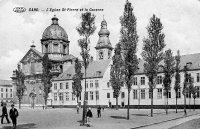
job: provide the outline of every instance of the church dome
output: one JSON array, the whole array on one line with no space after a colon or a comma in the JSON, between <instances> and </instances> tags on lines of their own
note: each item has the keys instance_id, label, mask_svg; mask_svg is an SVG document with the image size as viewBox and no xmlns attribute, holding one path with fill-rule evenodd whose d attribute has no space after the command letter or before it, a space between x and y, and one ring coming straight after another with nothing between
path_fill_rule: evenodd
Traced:
<instances>
[{"instance_id":1,"label":"church dome","mask_svg":"<svg viewBox=\"0 0 200 129\"><path fill-rule=\"evenodd\" d=\"M52 24L45 29L42 36L42 40L56 39L61 40L68 41L68 36L65 30L60 26L59 27L58 20L58 19L55 15L52 19Z\"/></svg>"},{"instance_id":2,"label":"church dome","mask_svg":"<svg viewBox=\"0 0 200 129\"><path fill-rule=\"evenodd\" d=\"M103 21L101 23L101 28L99 32L98 31L99 36L106 35L108 36L110 33L107 28L107 23L104 18Z\"/></svg>"}]
</instances>

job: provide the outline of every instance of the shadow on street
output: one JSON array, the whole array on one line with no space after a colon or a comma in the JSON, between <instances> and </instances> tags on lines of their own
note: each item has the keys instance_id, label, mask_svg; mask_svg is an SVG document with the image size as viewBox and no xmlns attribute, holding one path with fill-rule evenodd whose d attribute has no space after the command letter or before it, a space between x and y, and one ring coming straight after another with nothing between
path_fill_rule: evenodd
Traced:
<instances>
[{"instance_id":1,"label":"shadow on street","mask_svg":"<svg viewBox=\"0 0 200 129\"><path fill-rule=\"evenodd\" d=\"M21 124L17 125L17 128L20 129L32 129L36 128L36 124L32 123L27 123L29 124ZM4 126L1 128L0 129L13 129L13 127L11 126Z\"/></svg>"},{"instance_id":2,"label":"shadow on street","mask_svg":"<svg viewBox=\"0 0 200 129\"><path fill-rule=\"evenodd\" d=\"M126 117L118 116L110 116L111 118L120 119L126 119Z\"/></svg>"}]
</instances>

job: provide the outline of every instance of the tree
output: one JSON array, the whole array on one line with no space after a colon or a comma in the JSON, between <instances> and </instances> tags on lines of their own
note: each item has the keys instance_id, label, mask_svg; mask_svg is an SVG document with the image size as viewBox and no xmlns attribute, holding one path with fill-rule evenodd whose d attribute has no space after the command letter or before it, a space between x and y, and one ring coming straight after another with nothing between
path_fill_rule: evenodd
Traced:
<instances>
[{"instance_id":1,"label":"tree","mask_svg":"<svg viewBox=\"0 0 200 129\"><path fill-rule=\"evenodd\" d=\"M157 74L159 68L159 64L163 58L163 50L165 46L164 37L165 37L164 33L161 32L163 28L162 24L159 18L157 18L154 14L153 17L150 18L150 24L147 28L148 34L147 38L144 38L143 43L143 49L142 56L145 62L144 65L144 71L149 80L149 91L151 94L151 118L153 115L153 90L156 86L156 82Z\"/></svg>"},{"instance_id":2,"label":"tree","mask_svg":"<svg viewBox=\"0 0 200 129\"><path fill-rule=\"evenodd\" d=\"M181 52L177 51L177 56L175 56L176 63L175 70L175 83L174 88L176 95L176 114L177 112L177 104L178 92L180 89L180 53Z\"/></svg>"},{"instance_id":3,"label":"tree","mask_svg":"<svg viewBox=\"0 0 200 129\"><path fill-rule=\"evenodd\" d=\"M188 71L187 65L185 65L183 70L184 74L184 81L183 92L182 92L184 96L184 114L187 115L186 108L186 92L188 92L188 84L189 78L187 70Z\"/></svg>"},{"instance_id":4,"label":"tree","mask_svg":"<svg viewBox=\"0 0 200 129\"><path fill-rule=\"evenodd\" d=\"M194 100L194 105L193 109L195 112L195 100L197 96L196 93L197 95L197 91L196 87L193 87L192 94L192 96Z\"/></svg>"},{"instance_id":5,"label":"tree","mask_svg":"<svg viewBox=\"0 0 200 129\"><path fill-rule=\"evenodd\" d=\"M138 37L136 29L136 17L134 16L133 9L130 2L127 0L125 5L124 10L123 16L120 17L121 27L120 35L121 34L120 42L122 46L122 52L124 61L123 65L124 71L124 77L125 77L124 81L126 86L128 90L128 97L127 114L127 120L129 120L129 114L130 96L130 92L132 84L132 79L136 72L138 68L138 61L136 53L137 50L136 50L138 39Z\"/></svg>"},{"instance_id":6,"label":"tree","mask_svg":"<svg viewBox=\"0 0 200 129\"><path fill-rule=\"evenodd\" d=\"M52 67L52 62L49 60L48 55L49 54L45 54L42 59L42 66L43 70L42 68L43 72L42 75L43 91L43 95L45 103L45 108L47 108L47 103L48 95L51 91L52 84L51 83L52 75L50 71Z\"/></svg>"},{"instance_id":7,"label":"tree","mask_svg":"<svg viewBox=\"0 0 200 129\"><path fill-rule=\"evenodd\" d=\"M164 74L163 84L166 98L167 98L167 102L165 108L166 106L166 114L168 114L168 110L167 105L168 107L169 90L171 90L171 89L170 85L171 87L172 78L174 74L175 64L175 60L173 56L172 57L172 53L171 49L167 49L169 50L165 51L164 60L164 65L162 66Z\"/></svg>"},{"instance_id":8,"label":"tree","mask_svg":"<svg viewBox=\"0 0 200 129\"><path fill-rule=\"evenodd\" d=\"M82 125L85 125L86 106L86 74L89 63L90 57L89 50L90 52L89 45L90 41L89 37L94 33L96 29L95 22L95 15L91 14L91 12L85 12L87 13L83 13L81 17L82 20L80 24L76 29L78 32L81 37L82 35L82 38L78 40L79 45L81 49L81 51L80 55L82 56L84 69L85 71L85 84L84 99L83 110L82 121Z\"/></svg>"},{"instance_id":9,"label":"tree","mask_svg":"<svg viewBox=\"0 0 200 129\"><path fill-rule=\"evenodd\" d=\"M24 83L25 77L24 73L22 71L20 64L18 64L16 71L16 91L17 93L16 94L18 98L19 102L19 109L21 109L21 101L24 95L24 93L26 89L26 87Z\"/></svg>"},{"instance_id":10,"label":"tree","mask_svg":"<svg viewBox=\"0 0 200 129\"><path fill-rule=\"evenodd\" d=\"M111 85L114 91L113 94L114 94L114 98L116 98L116 110L118 110L118 99L120 92L121 86L122 86L124 82L123 81L123 68L122 70L123 61L121 55L121 44L119 43L117 44L116 45L115 50L114 54L115 53L113 57L112 56L113 63L111 67L110 74L110 79Z\"/></svg>"},{"instance_id":11,"label":"tree","mask_svg":"<svg viewBox=\"0 0 200 129\"><path fill-rule=\"evenodd\" d=\"M189 85L188 89L189 97L189 103L190 111L191 111L190 98L191 100L193 89L194 91L194 86L193 82L194 84L193 77L192 78L190 74L189 76Z\"/></svg>"},{"instance_id":12,"label":"tree","mask_svg":"<svg viewBox=\"0 0 200 129\"><path fill-rule=\"evenodd\" d=\"M77 59L79 58L76 58L75 63L75 74L72 79L73 81L72 90L73 88L73 94L76 95L77 99L77 105L78 103L78 99L81 94L82 90L81 82L82 78L82 75L81 70L82 66L79 60Z\"/></svg>"}]
</instances>

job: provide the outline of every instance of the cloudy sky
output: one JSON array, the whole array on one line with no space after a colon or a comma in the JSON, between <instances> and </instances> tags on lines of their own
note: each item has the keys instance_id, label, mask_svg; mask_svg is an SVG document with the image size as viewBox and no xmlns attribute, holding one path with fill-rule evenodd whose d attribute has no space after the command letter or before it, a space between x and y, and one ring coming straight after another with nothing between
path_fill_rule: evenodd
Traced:
<instances>
[{"instance_id":1,"label":"cloudy sky","mask_svg":"<svg viewBox=\"0 0 200 129\"><path fill-rule=\"evenodd\" d=\"M23 57L30 48L33 40L37 50L41 51L41 45L40 40L42 37L43 32L51 23L51 19L55 14L59 19L59 25L63 27L67 32L70 43L70 53L76 56L79 56L80 50L77 43L79 36L75 28L80 22L81 11L58 11L52 12L40 11L49 8L57 9L62 8L78 9L83 8L104 9L104 11L99 11L93 12L96 16L96 23L97 29L94 35L91 36L91 54L95 57L96 53L94 48L98 40L98 32L100 29L100 24L103 18L103 15L108 24L108 28L110 32L110 40L113 46L119 41L119 32L120 28L119 17L123 14L123 10L126 0L55 0L48 0L48 2L43 0L0 0L0 75L0 79L10 79L12 72L16 67L17 64ZM161 19L161 21L164 27L163 32L166 34L165 41L167 45L165 49L171 48L175 54L178 48L182 54L200 53L200 1L196 0L129 0L132 4L134 8L134 13L137 19L137 29L139 37L138 50L139 57L142 49L142 40L147 34L146 28L149 22L150 17L154 14ZM22 13L15 13L12 9L16 7L26 7L26 12ZM28 8L39 8L39 12L30 12Z\"/></svg>"}]
</instances>

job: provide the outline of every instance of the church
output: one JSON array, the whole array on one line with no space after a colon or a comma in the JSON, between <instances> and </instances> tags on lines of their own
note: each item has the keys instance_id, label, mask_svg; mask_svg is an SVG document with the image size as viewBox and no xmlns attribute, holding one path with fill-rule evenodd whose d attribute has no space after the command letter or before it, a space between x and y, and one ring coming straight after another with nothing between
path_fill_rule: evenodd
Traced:
<instances>
[{"instance_id":1,"label":"church","mask_svg":"<svg viewBox=\"0 0 200 129\"><path fill-rule=\"evenodd\" d=\"M74 64L76 57L70 54L69 48L70 42L67 34L65 30L58 24L58 19L55 15L52 19L52 24L45 29L42 36L41 43L42 48L42 52L38 52L33 44L25 55L20 61L21 68L26 77L25 81L26 89L23 99L22 104L32 105L33 104L44 105L43 92L43 86L41 80L42 68L42 64L41 60L43 56L47 53L49 58L53 63L51 71L55 76L52 80L52 85L48 100L48 106L57 107L74 107L77 105L77 101L81 106L83 103L84 94L84 90L85 84L83 79L82 84L82 91L81 96L77 99L73 93L72 86L73 81L72 78L75 73ZM98 33L99 38L96 42L96 60L91 58L89 65L86 72L83 77L87 79L86 86L86 96L87 104L94 107L100 105L106 107L112 107L116 105L116 100L113 96L113 92L112 87L109 81L110 79L110 70L112 63L112 54L113 48L109 38L110 33L107 27L107 23L104 18L101 23L101 27ZM145 74L143 68L144 61L140 58L137 73L133 79L133 83L130 94L130 103L131 107L149 108L151 102L149 88L148 83L148 79ZM194 103L200 107L200 53L196 53L194 54L182 55L180 64L182 69L186 64L189 69L188 74L189 72L194 79L194 85L197 90L195 102L193 98L186 94L187 104L193 105ZM157 77L157 84L154 90L153 96L154 100L154 105L158 108L163 108L166 103L166 98L164 95L163 80L164 74L160 71ZM127 105L128 95L127 88L124 86L122 86L118 100L119 107L124 107ZM171 89L168 95L168 104L174 108L176 101L176 96L174 88L174 77L172 80ZM180 74L181 76L180 85L181 87L178 92L178 105L181 106L184 104L184 97L182 93L183 87L184 75L183 70ZM16 85L14 79L13 81L14 88ZM84 68L82 68L82 73L85 73ZM17 75L13 72L13 78ZM14 95L16 99L16 95L14 94Z\"/></svg>"}]
</instances>

